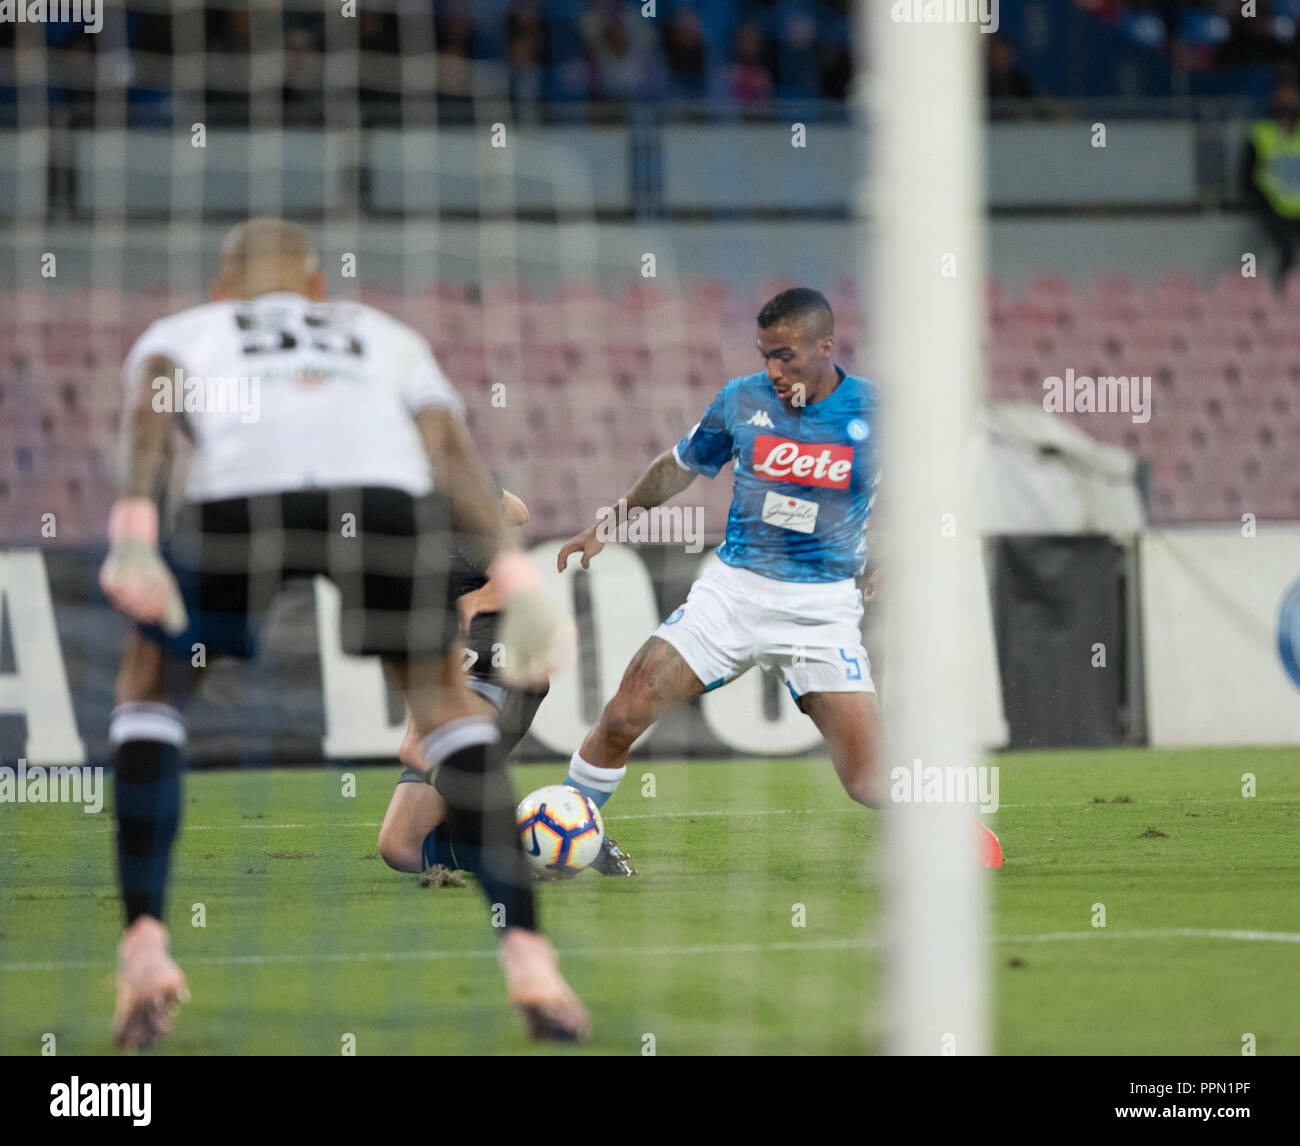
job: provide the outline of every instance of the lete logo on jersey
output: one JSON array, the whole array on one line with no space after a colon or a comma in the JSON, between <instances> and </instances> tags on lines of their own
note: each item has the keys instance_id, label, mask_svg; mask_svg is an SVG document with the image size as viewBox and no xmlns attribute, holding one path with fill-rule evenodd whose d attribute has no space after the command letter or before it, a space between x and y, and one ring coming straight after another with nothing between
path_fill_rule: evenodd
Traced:
<instances>
[{"instance_id":1,"label":"lete logo on jersey","mask_svg":"<svg viewBox=\"0 0 1300 1146\"><path fill-rule=\"evenodd\" d=\"M853 459L852 446L823 443L803 443L767 435L761 435L755 438L753 472L767 479L826 488L848 489Z\"/></svg>"}]
</instances>

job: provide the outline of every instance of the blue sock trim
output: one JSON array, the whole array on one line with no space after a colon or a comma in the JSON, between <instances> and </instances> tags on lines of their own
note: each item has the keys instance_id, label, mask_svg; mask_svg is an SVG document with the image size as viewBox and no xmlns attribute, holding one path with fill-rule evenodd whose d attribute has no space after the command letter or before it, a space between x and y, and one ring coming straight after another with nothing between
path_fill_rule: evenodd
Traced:
<instances>
[{"instance_id":1,"label":"blue sock trim","mask_svg":"<svg viewBox=\"0 0 1300 1146\"><path fill-rule=\"evenodd\" d=\"M575 788L591 799L598 809L602 808L613 793L608 791L604 791L581 783L569 775L564 782L566 786Z\"/></svg>"},{"instance_id":2,"label":"blue sock trim","mask_svg":"<svg viewBox=\"0 0 1300 1146\"><path fill-rule=\"evenodd\" d=\"M436 865L441 865L453 870L459 868L463 870L472 870L464 867L463 861L459 866L446 838L446 833L435 827L425 838L422 845L422 852L426 870Z\"/></svg>"}]
</instances>

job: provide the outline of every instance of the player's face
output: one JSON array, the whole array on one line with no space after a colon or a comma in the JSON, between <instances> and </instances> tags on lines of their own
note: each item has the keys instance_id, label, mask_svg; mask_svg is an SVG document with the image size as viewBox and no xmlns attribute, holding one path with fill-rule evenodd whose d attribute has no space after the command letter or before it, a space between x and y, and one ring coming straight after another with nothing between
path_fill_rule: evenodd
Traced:
<instances>
[{"instance_id":1,"label":"player's face","mask_svg":"<svg viewBox=\"0 0 1300 1146\"><path fill-rule=\"evenodd\" d=\"M757 330L756 342L776 394L786 405L799 404L817 394L833 352L833 338L827 337L818 339L798 324L786 322Z\"/></svg>"}]
</instances>

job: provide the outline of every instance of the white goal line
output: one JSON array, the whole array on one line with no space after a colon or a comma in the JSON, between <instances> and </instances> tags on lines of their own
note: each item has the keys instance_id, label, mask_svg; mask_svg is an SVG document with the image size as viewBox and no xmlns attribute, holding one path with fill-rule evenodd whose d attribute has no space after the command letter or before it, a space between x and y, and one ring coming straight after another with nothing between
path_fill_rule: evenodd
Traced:
<instances>
[{"instance_id":1,"label":"white goal line","mask_svg":"<svg viewBox=\"0 0 1300 1146\"><path fill-rule=\"evenodd\" d=\"M801 809L728 809L638 813L602 817L609 823L638 820L669 818L748 817L778 815L872 815L858 806L837 808ZM182 825L181 833L199 831L277 830L301 830L335 828L379 828L381 821L342 821L305 823ZM1025 803L1001 803L998 810L1034 808L1075 808L1113 806L1109 800L1097 805L1092 799L1082 799ZM1139 799L1122 806L1136 809L1145 806L1218 804L1220 797L1201 796L1169 799ZM0 839L23 835L48 834L49 828L0 830ZM1255 802L1285 802L1300 805L1300 799L1288 796L1259 796L1251 798ZM113 827L100 827L93 830L102 833L115 831Z\"/></svg>"},{"instance_id":2,"label":"white goal line","mask_svg":"<svg viewBox=\"0 0 1300 1146\"><path fill-rule=\"evenodd\" d=\"M859 950L880 945L875 939L852 938L827 940L742 944L557 948L557 955L567 958L684 957L703 955L788 953L811 951ZM254 966L380 962L437 961L495 959L498 951L494 949L428 950L388 952L308 953L180 957L185 966ZM1109 939L1118 940L1199 939L1240 942L1273 942L1300 945L1300 933L1234 929L1208 929L1186 928L1131 930L1108 930L1099 928L1082 931L996 936L992 940L1000 944L1065 942ZM82 970L111 970L111 965L101 959L0 964L0 973L19 973Z\"/></svg>"}]
</instances>

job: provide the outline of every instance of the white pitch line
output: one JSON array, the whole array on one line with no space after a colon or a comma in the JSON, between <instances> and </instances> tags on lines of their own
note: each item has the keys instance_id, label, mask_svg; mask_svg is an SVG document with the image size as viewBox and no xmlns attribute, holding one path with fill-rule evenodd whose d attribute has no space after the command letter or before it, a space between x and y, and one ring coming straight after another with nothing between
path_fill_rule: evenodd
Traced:
<instances>
[{"instance_id":1,"label":"white pitch line","mask_svg":"<svg viewBox=\"0 0 1300 1146\"><path fill-rule=\"evenodd\" d=\"M381 821L346 821L335 823L316 823L312 824L298 823L270 824L204 825L182 826L182 831L218 831L241 830L317 829L345 827L381 827Z\"/></svg>"},{"instance_id":2,"label":"white pitch line","mask_svg":"<svg viewBox=\"0 0 1300 1146\"><path fill-rule=\"evenodd\" d=\"M740 817L778 815L795 815L864 814L860 807L829 809L736 809L646 813L606 817L610 822L621 821L665 818ZM380 821L338 821L340 822L262 824L192 825L182 823L180 832L195 831L288 830L298 829L375 828L382 826ZM48 836L48 830L19 829L11 831L0 831L0 839L10 836L39 834ZM115 831L112 827L95 828L94 832L105 833Z\"/></svg>"},{"instance_id":3,"label":"white pitch line","mask_svg":"<svg viewBox=\"0 0 1300 1146\"><path fill-rule=\"evenodd\" d=\"M1231 929L1203 929L1185 928L1117 931L1111 932L1103 928L1088 931L1060 932L1035 935L1007 936L997 937L995 941L1001 943L1025 942L1030 943L1081 940L1100 938L1128 939L1169 938L1196 938L1300 944L1300 933Z\"/></svg>"},{"instance_id":4,"label":"white pitch line","mask_svg":"<svg viewBox=\"0 0 1300 1146\"><path fill-rule=\"evenodd\" d=\"M673 818L750 817L781 815L868 815L865 810L857 806L811 809L723 809L623 814L603 817L611 822ZM1229 797L1198 796L1173 799L1137 799L1128 804L1112 805L1109 800L1096 805L1092 800L1074 800L1033 803L1001 803L998 810L1034 808L1132 807L1135 811L1145 806L1217 803ZM341 821L337 822L264 824L190 825L182 823L180 831L296 830L351 828L376 828L382 825L379 821ZM0 840L13 836L34 835L48 835L48 829L0 830ZM1250 798L1251 802L1286 802L1300 804L1295 797L1258 796ZM113 832L113 827L94 828L90 834Z\"/></svg>"},{"instance_id":5,"label":"white pitch line","mask_svg":"<svg viewBox=\"0 0 1300 1146\"><path fill-rule=\"evenodd\" d=\"M605 820L680 820L711 816L859 816L868 814L861 808L854 806L841 808L711 808L690 812L633 812L628 815L606 816ZM1196 796L1180 796L1176 799L1136 799L1127 804L1112 804L1109 799L1096 804L1092 799L1056 800L1028 804L1010 803L998 804L998 812L1010 808L1069 808L1130 807L1136 809L1163 804L1212 804L1236 797L1200 795ZM182 821L181 832L267 832L273 830L336 828L379 828L380 820L340 820L336 822L317 822L313 824L186 824ZM20 828L0 831L0 839L15 835L49 835L49 828ZM1251 796L1251 803L1300 803L1296 796ZM95 828L96 832L112 832L113 828Z\"/></svg>"},{"instance_id":6,"label":"white pitch line","mask_svg":"<svg viewBox=\"0 0 1300 1146\"><path fill-rule=\"evenodd\" d=\"M778 953L809 951L856 950L878 946L878 939L865 938L812 941L786 941L764 944L750 943L677 946L561 948L556 954L568 958L679 957L701 955ZM181 957L185 966L256 966L377 962L442 961L458 959L480 960L497 957L495 949L430 950L389 952L318 953ZM1300 944L1300 933L1233 929L1178 928L1120 931L1096 930L993 937L998 944L1040 943L1105 939L1116 940L1138 940L1182 938ZM0 973L111 969L111 964L94 960L0 964Z\"/></svg>"},{"instance_id":7,"label":"white pitch line","mask_svg":"<svg viewBox=\"0 0 1300 1146\"><path fill-rule=\"evenodd\" d=\"M868 815L864 808L854 805L846 807L811 809L721 809L636 813L604 816L609 822L670 818L749 817L781 815ZM182 826L182 830L207 831L254 829L304 829L328 827L380 827L379 822L341 822L334 824L258 824ZM1055 801L1040 803L1001 803L998 810L1017 808L1079 808L1099 806L1111 806L1108 800L1099 805L1088 799L1075 801ZM1112 806L1169 805L1217 802L1218 797L1186 797L1188 798L1133 801L1131 805L1116 805ZM1300 802L1290 797L1254 797L1259 800Z\"/></svg>"},{"instance_id":8,"label":"white pitch line","mask_svg":"<svg viewBox=\"0 0 1300 1146\"><path fill-rule=\"evenodd\" d=\"M682 818L736 816L855 814L863 814L863 809L859 807L816 809L733 809L643 813L604 817L611 821L637 820L665 818Z\"/></svg>"}]
</instances>

